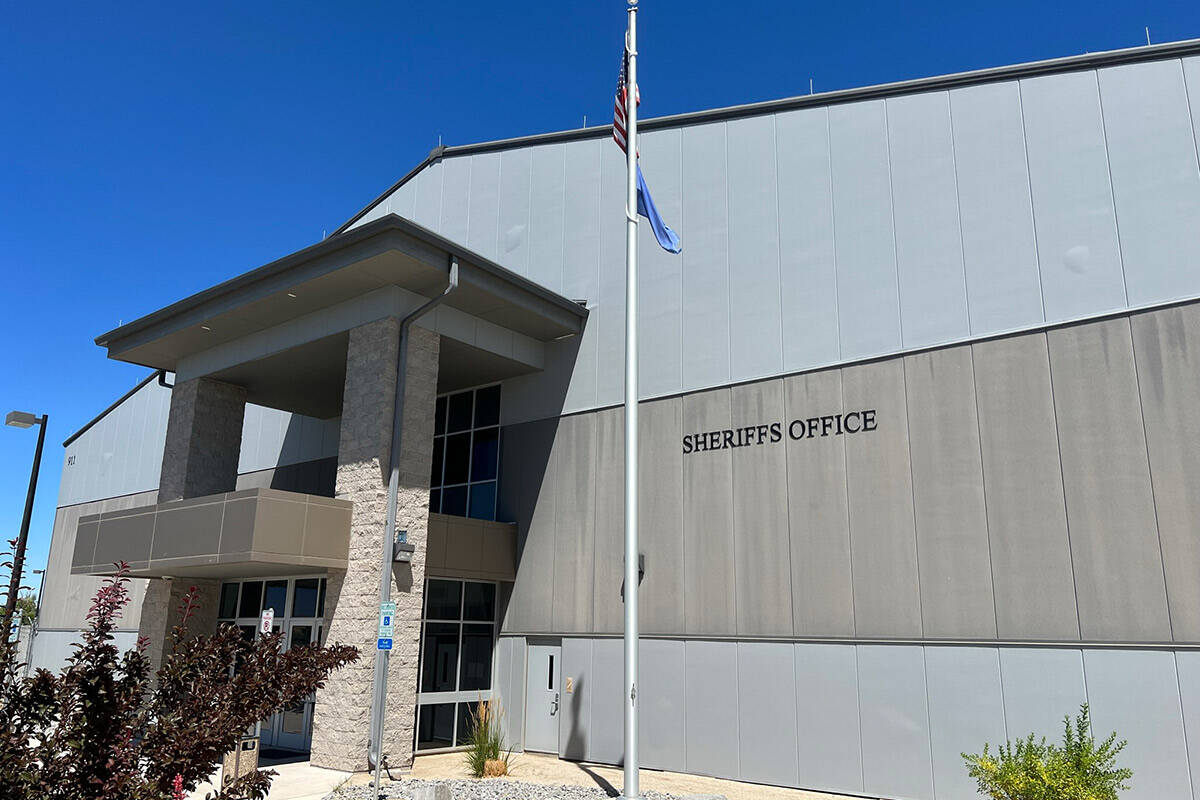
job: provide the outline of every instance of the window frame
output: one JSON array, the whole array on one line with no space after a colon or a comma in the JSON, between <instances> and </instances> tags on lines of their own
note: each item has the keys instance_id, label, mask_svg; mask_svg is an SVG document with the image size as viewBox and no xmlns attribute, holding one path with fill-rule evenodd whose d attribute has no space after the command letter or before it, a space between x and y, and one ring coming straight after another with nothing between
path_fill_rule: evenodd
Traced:
<instances>
[{"instance_id":1,"label":"window frame","mask_svg":"<svg viewBox=\"0 0 1200 800\"><path fill-rule=\"evenodd\" d=\"M430 495L429 510L433 513L448 513L442 510L446 489L465 489L466 495L463 517L495 522L497 513L502 421L498 406L495 424L476 425L478 395L481 391L495 388L502 392L501 383L495 382L476 386L438 395L435 402L445 401L446 408L443 420L444 426L440 432L435 426L433 441L436 462L436 454L440 453L441 470L435 482L430 474ZM492 431L496 433L496 460L494 477L483 480L472 480L477 432ZM446 483L448 443L451 436L460 436L464 434L469 435L465 481ZM464 429L449 431L450 404L451 399L466 394L471 394L470 425ZM493 486L491 506L487 515L479 517L471 516L472 491L475 486Z\"/></svg>"}]
</instances>

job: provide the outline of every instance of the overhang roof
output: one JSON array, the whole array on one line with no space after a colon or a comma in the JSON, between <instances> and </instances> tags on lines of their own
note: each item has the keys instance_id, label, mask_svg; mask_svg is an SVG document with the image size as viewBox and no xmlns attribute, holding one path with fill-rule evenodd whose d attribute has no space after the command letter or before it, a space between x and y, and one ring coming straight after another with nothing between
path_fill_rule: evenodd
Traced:
<instances>
[{"instance_id":1,"label":"overhang roof","mask_svg":"<svg viewBox=\"0 0 1200 800\"><path fill-rule=\"evenodd\" d=\"M543 341L581 332L588 310L452 241L397 215L392 214L345 232L205 290L99 336L95 341L115 359L173 371L182 358L393 284L428 297L439 295L445 286L452 257L459 261L459 287L445 303L475 317Z\"/></svg>"}]
</instances>

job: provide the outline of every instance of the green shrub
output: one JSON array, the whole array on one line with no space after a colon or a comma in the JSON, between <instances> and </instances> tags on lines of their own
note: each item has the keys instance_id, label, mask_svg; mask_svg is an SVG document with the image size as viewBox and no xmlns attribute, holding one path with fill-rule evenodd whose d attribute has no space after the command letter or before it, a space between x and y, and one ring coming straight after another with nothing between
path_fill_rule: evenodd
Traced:
<instances>
[{"instance_id":1,"label":"green shrub","mask_svg":"<svg viewBox=\"0 0 1200 800\"><path fill-rule=\"evenodd\" d=\"M980 794L998 800L1118 800L1118 791L1127 789L1132 773L1130 769L1116 767L1116 758L1126 746L1125 740L1118 742L1114 731L1099 746L1091 734L1089 708L1085 702L1073 724L1069 717L1064 717L1064 736L1062 745L1047 744L1045 738L1035 742L1033 735L999 746L995 755L990 754L986 743L981 754L962 754L971 777L976 779Z\"/></svg>"},{"instance_id":2,"label":"green shrub","mask_svg":"<svg viewBox=\"0 0 1200 800\"><path fill-rule=\"evenodd\" d=\"M490 777L508 774L512 753L506 749L501 726L502 712L498 702L491 700L479 700L475 710L469 714L469 727L465 757L465 765L474 777ZM496 761L503 765L503 770L497 771ZM489 762L494 762L489 768Z\"/></svg>"}]
</instances>

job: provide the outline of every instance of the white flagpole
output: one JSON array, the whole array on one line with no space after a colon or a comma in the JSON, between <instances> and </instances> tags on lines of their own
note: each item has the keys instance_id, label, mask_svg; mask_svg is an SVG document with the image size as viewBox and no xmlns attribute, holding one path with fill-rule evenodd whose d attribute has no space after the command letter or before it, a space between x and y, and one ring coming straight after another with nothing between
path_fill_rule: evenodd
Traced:
<instances>
[{"instance_id":1,"label":"white flagpole","mask_svg":"<svg viewBox=\"0 0 1200 800\"><path fill-rule=\"evenodd\" d=\"M626 99L626 150L628 175L626 216L627 252L625 349L625 504L624 639L625 673L624 778L623 797L629 800L639 800L638 710L639 628L638 603L639 573L638 512L638 438L637 255L637 113L636 28L637 0L628 0Z\"/></svg>"}]
</instances>

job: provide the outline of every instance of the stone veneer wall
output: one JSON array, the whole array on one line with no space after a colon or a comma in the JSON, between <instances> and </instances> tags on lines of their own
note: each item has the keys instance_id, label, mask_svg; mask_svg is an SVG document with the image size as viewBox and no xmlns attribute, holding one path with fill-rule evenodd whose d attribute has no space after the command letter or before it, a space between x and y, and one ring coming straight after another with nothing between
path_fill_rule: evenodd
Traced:
<instances>
[{"instance_id":1,"label":"stone veneer wall","mask_svg":"<svg viewBox=\"0 0 1200 800\"><path fill-rule=\"evenodd\" d=\"M387 318L350 331L338 460L337 497L354 502L347 571L329 571L326 605L326 642L352 644L361 649L360 661L336 673L318 693L314 715L311 761L318 766L347 770L366 770L375 648L382 535L386 520L387 484L400 322ZM413 327L410 332L406 380L397 525L416 547L412 562L393 566L393 599L397 604L395 642L390 661L385 740L383 750L393 768L411 765L415 721L421 611L426 551L429 483L440 337L427 329Z\"/></svg>"},{"instance_id":2,"label":"stone veneer wall","mask_svg":"<svg viewBox=\"0 0 1200 800\"><path fill-rule=\"evenodd\" d=\"M177 383L173 388L165 442L158 498L159 503L235 490L244 416L246 392L244 388L213 380L198 378ZM187 625L192 633L211 632L216 628L220 581L188 579L170 581L150 579L142 605L138 636L147 640L147 653L154 671L160 666L167 640L179 619L179 606L188 589L197 588L198 607Z\"/></svg>"}]
</instances>

